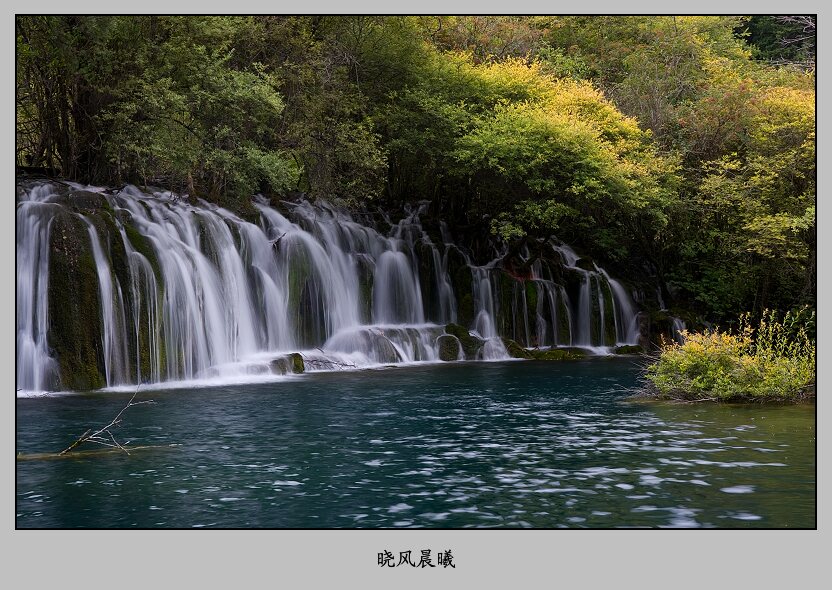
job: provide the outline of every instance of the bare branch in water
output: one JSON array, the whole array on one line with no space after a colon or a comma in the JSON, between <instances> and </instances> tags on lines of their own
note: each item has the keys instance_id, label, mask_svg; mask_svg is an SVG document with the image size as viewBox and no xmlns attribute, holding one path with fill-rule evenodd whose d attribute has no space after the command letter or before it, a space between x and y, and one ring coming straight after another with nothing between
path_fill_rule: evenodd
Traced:
<instances>
[{"instance_id":1,"label":"bare branch in water","mask_svg":"<svg viewBox=\"0 0 832 590\"><path fill-rule=\"evenodd\" d=\"M347 368L352 369L358 368L353 363L341 362L329 359L319 359L304 357L302 356L304 364L309 364L314 366L326 368L337 367L343 369ZM323 352L320 348L317 349Z\"/></svg>"},{"instance_id":2,"label":"bare branch in water","mask_svg":"<svg viewBox=\"0 0 832 590\"><path fill-rule=\"evenodd\" d=\"M107 425L93 432L90 428L69 446L58 454L60 456L68 453L84 443L89 442L120 449L129 455L129 450L119 443L110 429L117 427L122 421L122 416L127 409L134 406L151 403L155 402L152 400L134 401L139 392L139 387L138 385L136 391L129 401Z\"/></svg>"}]
</instances>

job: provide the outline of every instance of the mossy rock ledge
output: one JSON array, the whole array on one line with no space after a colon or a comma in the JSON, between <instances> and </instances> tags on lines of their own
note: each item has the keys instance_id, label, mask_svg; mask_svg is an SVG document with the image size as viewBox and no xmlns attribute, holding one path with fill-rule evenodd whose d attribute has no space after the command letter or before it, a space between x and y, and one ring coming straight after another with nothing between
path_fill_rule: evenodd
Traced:
<instances>
[{"instance_id":1,"label":"mossy rock ledge","mask_svg":"<svg viewBox=\"0 0 832 590\"><path fill-rule=\"evenodd\" d=\"M529 359L533 358L531 352L519 345L516 341L509 339L503 338L502 341L509 355L514 358Z\"/></svg>"},{"instance_id":2,"label":"mossy rock ledge","mask_svg":"<svg viewBox=\"0 0 832 590\"><path fill-rule=\"evenodd\" d=\"M588 257L584 257L579 259L575 262L575 267L588 271L596 271L595 265L593 259Z\"/></svg>"},{"instance_id":3,"label":"mossy rock ledge","mask_svg":"<svg viewBox=\"0 0 832 590\"><path fill-rule=\"evenodd\" d=\"M534 360L556 361L569 360L578 360L586 357L586 353L584 350L577 348L553 348L551 349L537 349L526 351L530 354L530 358Z\"/></svg>"},{"instance_id":4,"label":"mossy rock ledge","mask_svg":"<svg viewBox=\"0 0 832 590\"><path fill-rule=\"evenodd\" d=\"M464 354L466 360L477 360L480 351L484 345L485 341L473 335L460 325L451 323L445 326L446 333L456 337L462 347Z\"/></svg>"},{"instance_id":5,"label":"mossy rock ledge","mask_svg":"<svg viewBox=\"0 0 832 590\"><path fill-rule=\"evenodd\" d=\"M586 352L578 348L561 348L539 349L528 349L524 348L515 341L503 338L503 343L509 355L514 358L551 361L572 360L582 359L586 356Z\"/></svg>"},{"instance_id":6,"label":"mossy rock ledge","mask_svg":"<svg viewBox=\"0 0 832 590\"><path fill-rule=\"evenodd\" d=\"M614 353L618 355L633 355L642 354L644 351L641 345L623 345L615 348Z\"/></svg>"},{"instance_id":7,"label":"mossy rock ledge","mask_svg":"<svg viewBox=\"0 0 832 590\"><path fill-rule=\"evenodd\" d=\"M70 206L77 211L82 212L94 212L104 210L112 210L106 198L103 194L96 192L84 190L75 190L70 192L67 199Z\"/></svg>"}]
</instances>

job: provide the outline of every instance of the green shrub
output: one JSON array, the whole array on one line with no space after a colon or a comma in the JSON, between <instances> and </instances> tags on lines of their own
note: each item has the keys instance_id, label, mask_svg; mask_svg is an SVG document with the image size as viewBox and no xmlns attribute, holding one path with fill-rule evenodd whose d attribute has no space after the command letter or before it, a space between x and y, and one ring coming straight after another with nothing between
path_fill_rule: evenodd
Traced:
<instances>
[{"instance_id":1,"label":"green shrub","mask_svg":"<svg viewBox=\"0 0 832 590\"><path fill-rule=\"evenodd\" d=\"M741 316L737 330L733 333L716 330L704 333L684 333L684 343L663 343L657 362L647 368L646 376L651 392L661 397L691 400L738 401L799 400L814 395L816 346L803 327L796 327L793 312L787 312L781 321L776 312L765 311L756 327L750 324L748 314Z\"/></svg>"}]
</instances>

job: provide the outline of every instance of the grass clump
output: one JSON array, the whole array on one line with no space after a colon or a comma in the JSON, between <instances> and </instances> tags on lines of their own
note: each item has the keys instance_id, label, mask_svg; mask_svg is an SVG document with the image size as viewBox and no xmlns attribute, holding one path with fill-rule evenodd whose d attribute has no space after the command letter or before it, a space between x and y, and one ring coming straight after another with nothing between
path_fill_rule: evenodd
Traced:
<instances>
[{"instance_id":1,"label":"grass clump","mask_svg":"<svg viewBox=\"0 0 832 590\"><path fill-rule=\"evenodd\" d=\"M799 320L806 314L788 312L781 320L775 311L765 311L756 326L752 325L749 313L741 316L736 330L732 332L716 330L700 333L682 332L685 343L663 342L657 361L647 367L646 375L648 392L659 397L695 401L797 401L814 397L816 346Z\"/></svg>"}]
</instances>

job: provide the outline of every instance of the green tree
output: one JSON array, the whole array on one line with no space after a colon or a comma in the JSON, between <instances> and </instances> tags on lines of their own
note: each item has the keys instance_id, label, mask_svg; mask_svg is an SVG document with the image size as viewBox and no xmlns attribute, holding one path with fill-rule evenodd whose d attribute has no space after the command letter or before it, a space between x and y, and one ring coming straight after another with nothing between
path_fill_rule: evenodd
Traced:
<instances>
[{"instance_id":1,"label":"green tree","mask_svg":"<svg viewBox=\"0 0 832 590\"><path fill-rule=\"evenodd\" d=\"M745 35L749 44L754 47L754 56L758 59L781 64L795 65L805 69L814 69L816 44L816 17L812 15L755 15L750 17L744 27L740 27L739 33Z\"/></svg>"},{"instance_id":2,"label":"green tree","mask_svg":"<svg viewBox=\"0 0 832 590\"><path fill-rule=\"evenodd\" d=\"M219 198L226 195L243 196L262 189L283 190L295 184L299 168L281 149L272 131L279 122L284 105L274 75L260 62L250 62L237 69L231 57L256 21L238 17L22 17L18 19L19 61L28 116L39 123L40 134L22 143L18 157L32 164L55 162L65 177L96 182L140 181ZM51 99L27 100L28 95L47 94L51 84L59 91ZM43 39L48 34L60 42Z\"/></svg>"}]
</instances>

